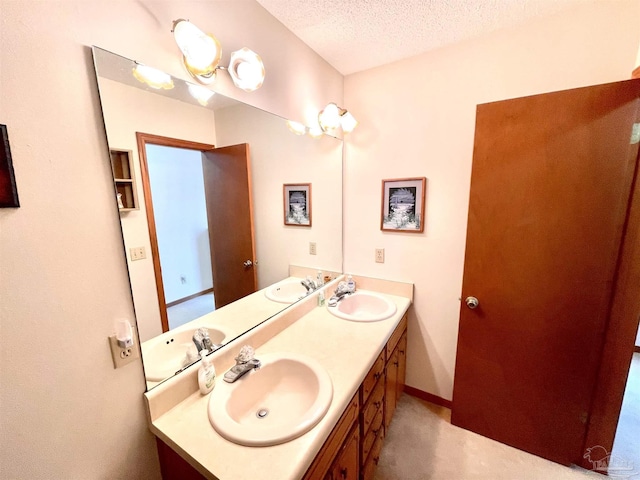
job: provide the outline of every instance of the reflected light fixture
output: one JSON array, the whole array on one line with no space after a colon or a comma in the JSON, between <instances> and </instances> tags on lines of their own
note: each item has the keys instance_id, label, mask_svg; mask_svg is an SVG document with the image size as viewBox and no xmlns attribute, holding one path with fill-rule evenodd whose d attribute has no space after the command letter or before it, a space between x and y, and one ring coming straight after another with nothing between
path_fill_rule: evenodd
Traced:
<instances>
[{"instance_id":1,"label":"reflected light fixture","mask_svg":"<svg viewBox=\"0 0 640 480\"><path fill-rule=\"evenodd\" d=\"M146 84L155 89L164 89L168 90L174 88L174 84L170 75L157 69L135 62L135 65L133 69L133 76L139 81Z\"/></svg>"},{"instance_id":2,"label":"reflected light fixture","mask_svg":"<svg viewBox=\"0 0 640 480\"><path fill-rule=\"evenodd\" d=\"M258 89L263 83L265 76L265 68L260 56L246 47L231 53L229 67L223 67L219 65L222 55L221 43L212 35L204 32L187 20L179 19L173 22L172 31L176 42L183 56L183 63L188 73L201 84L208 85L215 81L217 70L227 70L235 86L249 92Z\"/></svg>"},{"instance_id":3,"label":"reflected light fixture","mask_svg":"<svg viewBox=\"0 0 640 480\"><path fill-rule=\"evenodd\" d=\"M287 120L287 126L291 132L297 135L304 135L306 132L306 127L302 123L290 120Z\"/></svg>"},{"instance_id":4,"label":"reflected light fixture","mask_svg":"<svg viewBox=\"0 0 640 480\"><path fill-rule=\"evenodd\" d=\"M317 126L309 127L308 132L309 135L314 138L319 138L325 133L319 125L315 125Z\"/></svg>"},{"instance_id":5,"label":"reflected light fixture","mask_svg":"<svg viewBox=\"0 0 640 480\"><path fill-rule=\"evenodd\" d=\"M203 86L187 83L189 93L203 106L207 106L208 102L215 92Z\"/></svg>"},{"instance_id":6,"label":"reflected light fixture","mask_svg":"<svg viewBox=\"0 0 640 480\"><path fill-rule=\"evenodd\" d=\"M349 133L354 130L358 123L351 113L334 103L329 103L318 115L318 122L323 132L329 132L342 127L343 133Z\"/></svg>"}]
</instances>

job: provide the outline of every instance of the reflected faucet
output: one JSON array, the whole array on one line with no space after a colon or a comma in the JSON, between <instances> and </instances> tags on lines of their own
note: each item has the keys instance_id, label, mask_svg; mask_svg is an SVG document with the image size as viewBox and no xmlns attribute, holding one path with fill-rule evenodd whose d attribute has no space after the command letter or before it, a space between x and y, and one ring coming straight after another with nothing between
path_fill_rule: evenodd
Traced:
<instances>
[{"instance_id":1,"label":"reflected faucet","mask_svg":"<svg viewBox=\"0 0 640 480\"><path fill-rule=\"evenodd\" d=\"M223 375L224 382L233 383L247 373L253 370L258 370L261 366L260 360L254 358L254 349L250 346L245 345L241 349L239 355L235 358L236 364Z\"/></svg>"},{"instance_id":2,"label":"reflected faucet","mask_svg":"<svg viewBox=\"0 0 640 480\"><path fill-rule=\"evenodd\" d=\"M209 352L213 352L223 345L215 344L210 340L208 329L204 327L201 327L196 330L192 338L195 345L199 354L203 349Z\"/></svg>"}]
</instances>

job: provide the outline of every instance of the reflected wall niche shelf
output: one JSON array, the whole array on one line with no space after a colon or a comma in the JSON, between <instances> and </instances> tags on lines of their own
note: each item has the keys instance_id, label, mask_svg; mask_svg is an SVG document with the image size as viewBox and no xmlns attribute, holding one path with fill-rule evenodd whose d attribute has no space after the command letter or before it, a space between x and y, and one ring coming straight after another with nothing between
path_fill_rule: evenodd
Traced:
<instances>
[{"instance_id":1,"label":"reflected wall niche shelf","mask_svg":"<svg viewBox=\"0 0 640 480\"><path fill-rule=\"evenodd\" d=\"M116 195L120 194L120 198L123 206L118 208L120 212L139 210L139 207L135 182L132 163L131 164L132 150L110 149L110 156L113 176L115 185Z\"/></svg>"}]
</instances>

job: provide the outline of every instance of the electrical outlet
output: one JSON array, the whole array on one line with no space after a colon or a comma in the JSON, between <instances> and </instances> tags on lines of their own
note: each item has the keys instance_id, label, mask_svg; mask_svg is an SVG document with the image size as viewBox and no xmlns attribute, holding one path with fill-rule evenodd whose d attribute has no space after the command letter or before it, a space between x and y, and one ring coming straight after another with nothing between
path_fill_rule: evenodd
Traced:
<instances>
[{"instance_id":1,"label":"electrical outlet","mask_svg":"<svg viewBox=\"0 0 640 480\"><path fill-rule=\"evenodd\" d=\"M375 251L375 262L378 263L384 263L384 248L376 248Z\"/></svg>"},{"instance_id":2,"label":"electrical outlet","mask_svg":"<svg viewBox=\"0 0 640 480\"><path fill-rule=\"evenodd\" d=\"M109 342L115 370L116 369L124 366L136 359L139 358L138 347L134 339L133 345L129 347L119 347L116 335L113 335L109 337Z\"/></svg>"},{"instance_id":3,"label":"electrical outlet","mask_svg":"<svg viewBox=\"0 0 640 480\"><path fill-rule=\"evenodd\" d=\"M312 255L316 255L317 253L316 242L310 242L309 245L309 254Z\"/></svg>"},{"instance_id":4,"label":"electrical outlet","mask_svg":"<svg viewBox=\"0 0 640 480\"><path fill-rule=\"evenodd\" d=\"M144 247L132 247L134 248L130 248L130 257L132 261L140 260L146 258L146 254L145 249Z\"/></svg>"}]
</instances>

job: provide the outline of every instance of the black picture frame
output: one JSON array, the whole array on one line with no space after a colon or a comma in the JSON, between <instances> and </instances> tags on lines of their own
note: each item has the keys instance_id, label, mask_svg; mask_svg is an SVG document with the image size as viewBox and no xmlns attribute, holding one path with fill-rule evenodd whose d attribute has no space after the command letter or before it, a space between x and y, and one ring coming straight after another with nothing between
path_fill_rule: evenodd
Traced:
<instances>
[{"instance_id":1,"label":"black picture frame","mask_svg":"<svg viewBox=\"0 0 640 480\"><path fill-rule=\"evenodd\" d=\"M7 126L0 123L0 134L1 138L0 151L0 208L16 208L20 206L19 201L9 142L8 135Z\"/></svg>"}]
</instances>

